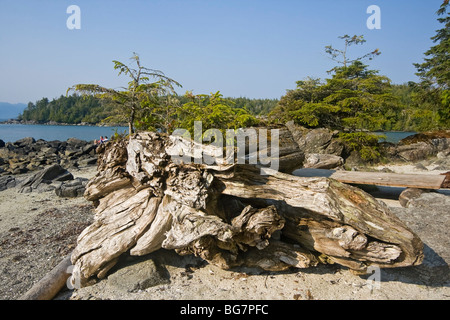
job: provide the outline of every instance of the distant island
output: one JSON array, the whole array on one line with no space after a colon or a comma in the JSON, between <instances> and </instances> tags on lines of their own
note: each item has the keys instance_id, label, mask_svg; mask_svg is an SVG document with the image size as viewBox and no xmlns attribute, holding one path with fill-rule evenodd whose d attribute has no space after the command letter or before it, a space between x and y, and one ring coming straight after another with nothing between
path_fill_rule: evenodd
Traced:
<instances>
[{"instance_id":1,"label":"distant island","mask_svg":"<svg viewBox=\"0 0 450 320\"><path fill-rule=\"evenodd\" d=\"M24 124L75 125L123 125L119 122L112 123L107 120L115 115L114 106L94 96L83 96L75 94L69 96L62 95L58 98L51 100L44 98L33 103L29 102L22 112L14 117L0 117L1 120L10 119L4 123ZM251 113L258 116L262 116L266 115L275 108L279 100L277 99L255 99L241 97L237 98L226 98L237 108L245 108ZM189 99L185 96L177 96L180 105L187 103Z\"/></svg>"},{"instance_id":2,"label":"distant island","mask_svg":"<svg viewBox=\"0 0 450 320\"><path fill-rule=\"evenodd\" d=\"M4 121L10 119L17 119L20 114L24 111L27 106L26 104L22 103L18 103L14 104L5 102L0 102L0 121Z\"/></svg>"}]
</instances>

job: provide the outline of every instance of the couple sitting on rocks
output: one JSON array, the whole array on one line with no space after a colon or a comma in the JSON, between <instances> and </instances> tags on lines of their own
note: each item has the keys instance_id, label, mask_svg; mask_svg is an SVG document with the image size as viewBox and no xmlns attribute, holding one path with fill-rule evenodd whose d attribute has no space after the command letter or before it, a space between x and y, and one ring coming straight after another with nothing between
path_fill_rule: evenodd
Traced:
<instances>
[{"instance_id":1,"label":"couple sitting on rocks","mask_svg":"<svg viewBox=\"0 0 450 320\"><path fill-rule=\"evenodd\" d=\"M106 142L110 140L108 138L106 135L105 137L101 136L99 140L94 140L94 144L98 145Z\"/></svg>"}]
</instances>

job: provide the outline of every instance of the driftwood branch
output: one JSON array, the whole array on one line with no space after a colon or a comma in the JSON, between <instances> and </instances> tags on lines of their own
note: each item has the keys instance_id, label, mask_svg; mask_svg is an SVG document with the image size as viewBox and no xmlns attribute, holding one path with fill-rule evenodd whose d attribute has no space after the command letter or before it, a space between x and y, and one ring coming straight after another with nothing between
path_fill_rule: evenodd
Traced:
<instances>
[{"instance_id":1,"label":"driftwood branch","mask_svg":"<svg viewBox=\"0 0 450 320\"><path fill-rule=\"evenodd\" d=\"M138 133L128 140L109 143L101 150L97 176L87 184L85 196L96 205L95 222L81 233L71 261L75 266L73 274L78 277L82 285L88 285L91 279L104 277L122 253L128 252L132 255L144 255L161 248L172 249L181 254L193 254L224 269L240 266L251 266L273 271L291 268L309 268L325 262L338 263L363 273L368 266L393 267L417 265L423 260L423 245L420 239L381 203L360 189L326 178L302 178L278 172L262 175L260 167L245 164L221 165L211 166L173 161L171 150L177 150L175 143L181 139L153 133ZM217 154L218 150L210 146L203 149L204 153ZM189 148L185 148L184 155L189 160ZM184 147L189 146L189 142L183 141Z\"/></svg>"},{"instance_id":2,"label":"driftwood branch","mask_svg":"<svg viewBox=\"0 0 450 320\"><path fill-rule=\"evenodd\" d=\"M28 290L25 294L18 298L18 300L50 300L54 298L58 293L66 284L67 279L72 275L68 271L68 269L71 265L71 258L69 254L56 266L39 281Z\"/></svg>"}]
</instances>

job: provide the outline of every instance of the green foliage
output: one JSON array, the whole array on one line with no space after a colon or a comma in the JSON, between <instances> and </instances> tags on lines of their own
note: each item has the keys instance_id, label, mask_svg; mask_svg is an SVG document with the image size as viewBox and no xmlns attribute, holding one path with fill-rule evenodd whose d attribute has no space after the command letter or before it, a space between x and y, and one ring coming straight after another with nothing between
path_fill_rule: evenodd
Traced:
<instances>
[{"instance_id":1,"label":"green foliage","mask_svg":"<svg viewBox=\"0 0 450 320\"><path fill-rule=\"evenodd\" d=\"M442 29L437 30L435 36L431 37L431 39L436 45L432 46L429 50L424 53L426 57L424 62L420 64L415 64L418 71L417 74L421 79L422 83L426 85L434 86L445 89L450 89L450 12L446 12L449 6L449 1L444 1L437 13L440 17L437 20L444 25Z\"/></svg>"},{"instance_id":2,"label":"green foliage","mask_svg":"<svg viewBox=\"0 0 450 320\"><path fill-rule=\"evenodd\" d=\"M331 70L332 77L323 82L319 79L309 78L297 82L297 89L288 91L269 115L269 120L273 122L286 122L292 120L298 124L311 128L324 127L349 132L341 133L341 138L350 150L356 150L364 161L375 161L381 157L378 147L378 136L369 134L361 131L391 130L395 123L398 112L401 108L400 99L394 95L389 78L378 75L378 71L369 69L361 60L372 59L381 52L377 49L355 59L349 59L347 50L350 46L366 43L362 36L345 36L339 38L344 40L344 49L340 50L327 45L325 49L332 59L340 64Z\"/></svg>"},{"instance_id":3,"label":"green foliage","mask_svg":"<svg viewBox=\"0 0 450 320\"><path fill-rule=\"evenodd\" d=\"M246 109L250 113L255 116L266 116L271 110L275 108L280 99L254 99L243 97L225 97L228 101L232 102L235 108L239 108ZM187 95L178 97L180 104L183 105L186 103L191 102L191 98Z\"/></svg>"},{"instance_id":4,"label":"green foliage","mask_svg":"<svg viewBox=\"0 0 450 320\"><path fill-rule=\"evenodd\" d=\"M380 55L381 53L378 48L360 57L354 59L350 59L347 52L349 47L355 45L363 45L366 41L362 35L353 35L355 36L344 35L337 38L344 40L344 49L336 49L330 45L325 47L325 52L329 55L331 59L337 62L342 65L346 68L350 65L356 62L360 62L366 60L366 59L371 60L376 56ZM330 73L336 70L339 67L336 67L329 71L328 72Z\"/></svg>"},{"instance_id":5,"label":"green foliage","mask_svg":"<svg viewBox=\"0 0 450 320\"><path fill-rule=\"evenodd\" d=\"M449 87L450 75L449 42L450 19L447 12L448 0L439 9L439 15L448 15L438 20L446 26L437 32L436 36L432 38L437 44L426 53L427 58L423 64L417 66L422 81L417 84L413 82L401 85L392 85L387 77L378 74L377 70L370 70L363 60L370 60L379 55L381 51L377 49L357 58L350 58L348 50L351 46L365 44L363 36L346 36L338 37L344 41L344 49L337 49L331 46L325 47L325 51L338 65L328 72L333 75L324 81L309 77L302 81L297 81L297 88L293 90L288 90L269 114L269 121L276 123L285 123L292 120L301 125L312 128L319 127L327 127L333 129L355 131L359 130L406 131L424 131L450 128L450 100Z\"/></svg>"},{"instance_id":6,"label":"green foliage","mask_svg":"<svg viewBox=\"0 0 450 320\"><path fill-rule=\"evenodd\" d=\"M258 120L244 107L236 107L234 103L231 99L226 99L218 92L207 95L202 94L194 96L191 92L187 92L184 97L190 101L185 103L181 107L177 109L176 118L176 128L180 128L188 130L193 135L195 121L202 121L202 130L213 129L219 129L219 130L244 128L258 124Z\"/></svg>"},{"instance_id":7,"label":"green foliage","mask_svg":"<svg viewBox=\"0 0 450 320\"><path fill-rule=\"evenodd\" d=\"M120 132L117 128L113 130L115 131L114 132L110 139L111 141L122 140L128 137L128 132L126 130L122 132Z\"/></svg>"},{"instance_id":8,"label":"green foliage","mask_svg":"<svg viewBox=\"0 0 450 320\"><path fill-rule=\"evenodd\" d=\"M50 101L46 98L39 100L35 103L29 102L27 107L19 117L19 119L27 121L33 120L42 123L52 121L60 123L76 124L83 123L95 124L100 122L112 114L112 106L102 102L98 99L91 96L85 97L74 95L68 96L61 96L58 98Z\"/></svg>"},{"instance_id":9,"label":"green foliage","mask_svg":"<svg viewBox=\"0 0 450 320\"><path fill-rule=\"evenodd\" d=\"M414 97L414 102L424 108L430 109L432 112L433 128L450 128L450 107L448 98L450 87L450 12L447 12L449 5L449 1L445 0L437 12L439 16L438 20L444 27L436 31L436 35L431 38L435 45L425 52L426 57L423 63L419 64L414 64L418 72L416 73L420 78L420 82L417 86L417 92Z\"/></svg>"},{"instance_id":10,"label":"green foliage","mask_svg":"<svg viewBox=\"0 0 450 320\"><path fill-rule=\"evenodd\" d=\"M310 128L319 127L326 127L339 130L348 129L353 131L361 129L374 130L381 130L390 129L400 103L391 91L390 80L386 77L377 75L377 71L369 70L361 61L356 61L346 67L336 67L334 75L324 83L317 79L307 78L306 80L297 82L297 89L289 91L280 101L276 108L269 115L269 119L275 122L284 122L293 120L297 123Z\"/></svg>"},{"instance_id":11,"label":"green foliage","mask_svg":"<svg viewBox=\"0 0 450 320\"><path fill-rule=\"evenodd\" d=\"M156 122L158 118L154 116L161 107L159 103L164 100L161 98L170 94L176 94L174 90L174 86L182 87L178 82L165 76L161 71L148 68L141 66L139 57L135 52L131 59L136 64L136 68L132 68L119 61L114 60L114 69L119 71L118 75L124 74L130 78L128 86L121 91L100 86L96 84L77 84L67 90L67 92L72 90L80 93L83 95L93 95L112 104L115 108L115 114L104 120L115 121L118 119L127 119L130 134L134 132L135 120L150 114ZM151 83L151 79L157 80ZM162 116L163 120L166 117Z\"/></svg>"},{"instance_id":12,"label":"green foliage","mask_svg":"<svg viewBox=\"0 0 450 320\"><path fill-rule=\"evenodd\" d=\"M275 107L279 100L277 99L252 99L244 97L237 98L226 98L234 103L235 108L239 108L246 109L250 113L255 116L262 116L266 115Z\"/></svg>"},{"instance_id":13,"label":"green foliage","mask_svg":"<svg viewBox=\"0 0 450 320\"><path fill-rule=\"evenodd\" d=\"M361 157L362 160L370 162L378 161L381 157L381 155L378 142L381 136L377 135L364 132L349 132L351 133L344 132L339 133L339 137L347 146L351 151L357 151Z\"/></svg>"}]
</instances>

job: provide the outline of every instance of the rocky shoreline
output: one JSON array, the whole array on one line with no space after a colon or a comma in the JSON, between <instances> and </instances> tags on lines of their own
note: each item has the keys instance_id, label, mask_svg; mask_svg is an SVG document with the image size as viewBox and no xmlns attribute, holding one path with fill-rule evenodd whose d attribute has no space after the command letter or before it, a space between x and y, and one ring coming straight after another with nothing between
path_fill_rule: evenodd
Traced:
<instances>
[{"instance_id":1,"label":"rocky shoreline","mask_svg":"<svg viewBox=\"0 0 450 320\"><path fill-rule=\"evenodd\" d=\"M27 137L13 142L4 142L0 139L0 176L23 174L29 172L40 170L49 165L57 163L67 169L96 164L97 159L95 150L97 146L92 142L71 138L66 141L46 141L41 139L37 140L31 137Z\"/></svg>"},{"instance_id":2,"label":"rocky shoreline","mask_svg":"<svg viewBox=\"0 0 450 320\"><path fill-rule=\"evenodd\" d=\"M296 125L292 122L288 122L285 126L278 128L280 133L280 171L288 173L300 168L333 169L337 168L350 170L368 166L356 151L352 151L339 137L339 132L323 128L309 129ZM14 142L5 142L0 139L0 176L21 174L42 169L46 166L57 163L66 169L95 164L97 158L95 150L97 146L93 142L72 138L65 141L46 141L41 139L37 140L31 137L27 137ZM450 130L427 133L422 133L403 139L397 144L385 142L379 143L380 152L383 156L382 161L386 163L412 163L430 165L434 165L437 170L450 170Z\"/></svg>"}]
</instances>

